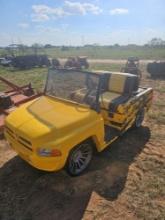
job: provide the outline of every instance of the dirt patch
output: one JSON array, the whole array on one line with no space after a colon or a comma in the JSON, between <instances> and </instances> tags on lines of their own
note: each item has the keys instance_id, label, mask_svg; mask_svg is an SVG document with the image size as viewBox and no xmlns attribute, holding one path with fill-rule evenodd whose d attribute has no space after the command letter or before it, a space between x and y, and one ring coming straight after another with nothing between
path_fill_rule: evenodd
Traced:
<instances>
[{"instance_id":1,"label":"dirt patch","mask_svg":"<svg viewBox=\"0 0 165 220\"><path fill-rule=\"evenodd\" d=\"M0 140L0 167L2 167L4 163L9 160L15 156L16 156L16 154L10 147L4 139L2 140Z\"/></svg>"},{"instance_id":2,"label":"dirt patch","mask_svg":"<svg viewBox=\"0 0 165 220\"><path fill-rule=\"evenodd\" d=\"M125 186L129 170L129 167L134 160L142 151L150 136L149 130L146 126L137 131L133 130L126 134L103 152L95 156L89 169L84 175L74 178L69 177L64 171L57 173L50 173L42 172L32 168L17 156L9 160L2 167L0 171L0 189L1 187L0 197L2 202L0 206L2 219L8 219L12 218L17 219L86 219L90 218L91 212L88 216L88 210L93 209L93 196L97 194L101 199L98 205L94 203L94 216L101 218L101 213L108 219L110 211L115 210L111 215L112 217L118 216L118 219L123 219L121 216L125 215L125 219L131 219L134 213L126 207L120 196ZM145 137L136 143L142 133L146 133ZM119 211L118 202L122 208Z\"/></svg>"}]
</instances>

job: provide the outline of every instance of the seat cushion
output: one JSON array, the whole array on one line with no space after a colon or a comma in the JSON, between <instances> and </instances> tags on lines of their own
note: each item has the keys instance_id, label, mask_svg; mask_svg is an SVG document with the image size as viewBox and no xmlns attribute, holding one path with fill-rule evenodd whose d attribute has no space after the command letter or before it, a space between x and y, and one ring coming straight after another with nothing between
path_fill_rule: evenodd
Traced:
<instances>
[{"instance_id":1,"label":"seat cushion","mask_svg":"<svg viewBox=\"0 0 165 220\"><path fill-rule=\"evenodd\" d=\"M122 109L122 105L124 108L124 105L123 104L127 102L129 98L129 96L124 96L118 93L110 92L104 92L100 97L100 104L101 108L109 111L110 112L116 112L119 108L120 106L120 111L124 111Z\"/></svg>"},{"instance_id":2,"label":"seat cushion","mask_svg":"<svg viewBox=\"0 0 165 220\"><path fill-rule=\"evenodd\" d=\"M119 93L109 92L105 92L101 95L100 96L100 100L99 100L101 107L102 108L108 110L109 110L109 108L111 101L116 99L120 97L121 95Z\"/></svg>"},{"instance_id":3,"label":"seat cushion","mask_svg":"<svg viewBox=\"0 0 165 220\"><path fill-rule=\"evenodd\" d=\"M119 74L111 74L109 78L108 90L112 92L121 93L123 93L126 79L125 75Z\"/></svg>"}]
</instances>

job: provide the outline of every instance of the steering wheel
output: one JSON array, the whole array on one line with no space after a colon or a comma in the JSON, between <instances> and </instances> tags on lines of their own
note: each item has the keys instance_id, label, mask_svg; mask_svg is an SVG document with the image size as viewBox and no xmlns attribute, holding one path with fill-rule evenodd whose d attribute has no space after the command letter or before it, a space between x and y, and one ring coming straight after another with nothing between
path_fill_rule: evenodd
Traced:
<instances>
[{"instance_id":1,"label":"steering wheel","mask_svg":"<svg viewBox=\"0 0 165 220\"><path fill-rule=\"evenodd\" d=\"M92 90L93 89L89 90L88 90L84 97L82 101L83 103L87 103L89 95L91 94Z\"/></svg>"},{"instance_id":2,"label":"steering wheel","mask_svg":"<svg viewBox=\"0 0 165 220\"><path fill-rule=\"evenodd\" d=\"M90 76L87 76L86 81L87 89L89 90L93 90L95 86L95 84Z\"/></svg>"}]
</instances>

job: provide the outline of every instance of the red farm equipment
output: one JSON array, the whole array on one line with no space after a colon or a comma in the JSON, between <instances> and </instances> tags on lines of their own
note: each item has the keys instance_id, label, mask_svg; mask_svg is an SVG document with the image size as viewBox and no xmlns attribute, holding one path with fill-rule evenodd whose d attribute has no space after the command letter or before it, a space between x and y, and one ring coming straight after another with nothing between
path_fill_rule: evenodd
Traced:
<instances>
[{"instance_id":1,"label":"red farm equipment","mask_svg":"<svg viewBox=\"0 0 165 220\"><path fill-rule=\"evenodd\" d=\"M19 106L24 103L33 99L40 96L42 94L40 93L35 93L31 85L31 83L28 84L23 86L19 86L9 81L2 77L0 77L0 81L10 88L9 90L2 92L0 92L0 134L4 133L3 132L4 127L4 123L5 117L13 111Z\"/></svg>"}]
</instances>

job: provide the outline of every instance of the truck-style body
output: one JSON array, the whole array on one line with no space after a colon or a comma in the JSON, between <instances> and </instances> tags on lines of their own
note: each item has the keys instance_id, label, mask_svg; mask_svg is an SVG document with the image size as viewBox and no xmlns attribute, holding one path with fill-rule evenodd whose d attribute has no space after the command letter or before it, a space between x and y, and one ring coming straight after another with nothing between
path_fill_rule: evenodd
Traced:
<instances>
[{"instance_id":1,"label":"truck-style body","mask_svg":"<svg viewBox=\"0 0 165 220\"><path fill-rule=\"evenodd\" d=\"M140 127L145 113L151 105L153 89L140 87L138 86L139 81L137 76L127 73L119 73L103 71L94 71L88 72L84 71L60 69L50 69L48 74L47 81L45 88L44 95L23 105L9 115L6 119L5 135L12 148L26 161L33 166L39 169L49 171L55 171L66 167L67 171L72 175L78 175L83 172L90 162L95 148L99 152L106 148L122 134L132 126Z\"/></svg>"}]
</instances>

